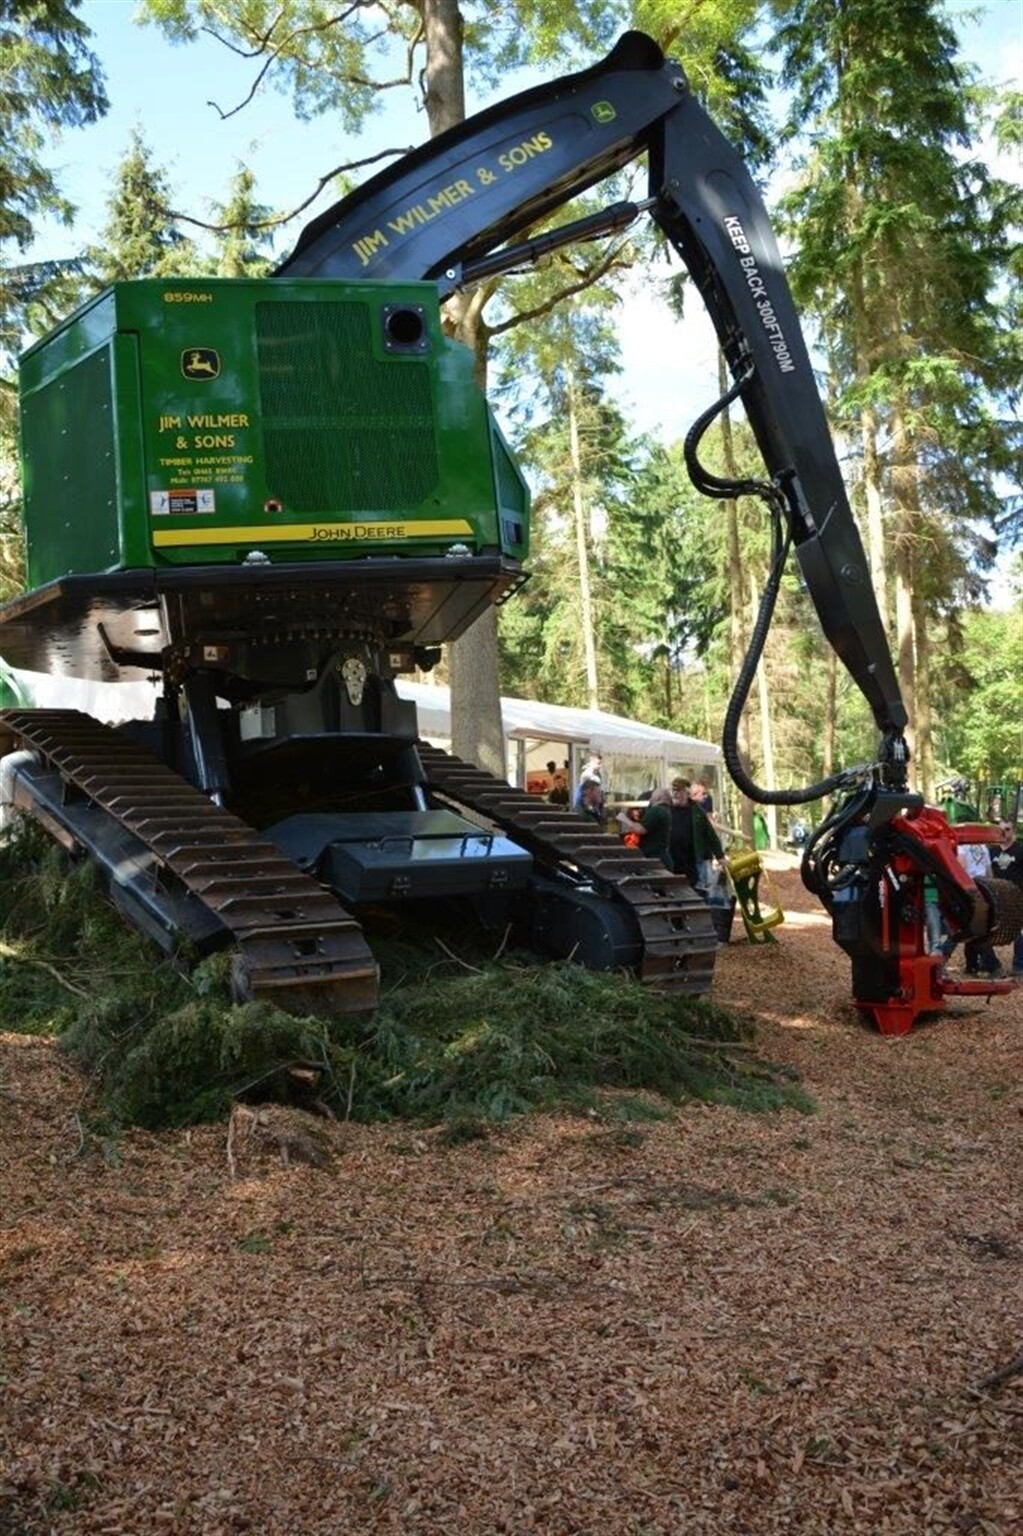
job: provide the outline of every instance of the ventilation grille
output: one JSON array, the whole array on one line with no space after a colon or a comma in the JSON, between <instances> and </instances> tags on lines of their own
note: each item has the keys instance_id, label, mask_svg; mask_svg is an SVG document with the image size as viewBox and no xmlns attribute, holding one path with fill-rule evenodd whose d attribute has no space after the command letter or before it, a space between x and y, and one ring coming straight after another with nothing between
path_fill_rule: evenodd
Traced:
<instances>
[{"instance_id":1,"label":"ventilation grille","mask_svg":"<svg viewBox=\"0 0 1023 1536\"><path fill-rule=\"evenodd\" d=\"M26 521L30 580L33 586L70 572L104 571L118 564L120 551L110 354L105 346L25 398L22 413L24 462L31 467L26 486Z\"/></svg>"},{"instance_id":2,"label":"ventilation grille","mask_svg":"<svg viewBox=\"0 0 1023 1536\"><path fill-rule=\"evenodd\" d=\"M416 359L382 360L372 356L371 324L376 314L364 303L281 302L257 304L256 320L267 493L292 511L324 513L369 510L396 513L414 509L436 489L438 471L429 364Z\"/></svg>"}]
</instances>

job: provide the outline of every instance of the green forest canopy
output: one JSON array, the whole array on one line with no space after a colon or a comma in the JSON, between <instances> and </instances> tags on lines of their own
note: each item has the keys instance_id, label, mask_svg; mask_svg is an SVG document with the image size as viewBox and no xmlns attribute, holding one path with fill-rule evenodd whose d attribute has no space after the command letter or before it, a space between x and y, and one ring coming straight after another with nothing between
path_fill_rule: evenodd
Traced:
<instances>
[{"instance_id":1,"label":"green forest canopy","mask_svg":"<svg viewBox=\"0 0 1023 1536\"><path fill-rule=\"evenodd\" d=\"M792 253L792 283L820 359L822 385L862 523L917 737L914 750L928 789L950 770L992 782L1023 773L1019 720L1020 556L1009 566L1010 601L991 605L989 582L996 558L1020 543L1019 501L1011 477L1018 455L1019 185L992 172L990 144L1019 145L1020 95L985 86L966 63L945 9L933 1L707 0L679 32L673 7L513 4L495 21L488 6L412 5L375 41L357 6L339 23L315 0L284 0L278 5L146 0L139 12L166 40L167 68L198 47L252 55L252 98L218 108L247 114L256 134L267 90L277 90L298 116L330 118L351 152L368 120L398 96L441 90L438 76L425 74L438 17L461 22L464 81L498 98L524 65L548 76L595 59L626 24L642 24L683 60L696 87L772 189L775 218ZM768 567L767 533L756 502L723 512L695 495L682 469L679 443L644 436L617 402L623 279L632 265L678 309L699 305L646 235L632 232L586 254L570 252L489 291L476 336L496 398L536 492L533 582L501 615L502 689L570 704L586 702L579 592L585 559L599 704L695 734L717 735L738 653ZM112 179L102 237L74 248L73 186L62 186L50 144L80 134L108 110L102 67L80 2L3 4L0 31L6 65L1 103L8 155L0 190L0 231L5 259L0 582L9 595L20 581L11 354L112 278L173 273L262 274L302 222L278 223L315 185L297 188L291 208L266 207L251 169L237 165L215 210L196 208L148 140L144 114ZM872 729L856 691L828 653L799 581L789 577L764 661L765 687L749 709L748 747L756 773L773 757L777 782L808 781L837 762L861 759ZM73 254L66 260L32 260L38 226L55 213L67 223ZM740 419L710 453L753 468L757 455ZM365 174L358 170L333 178L328 197ZM579 450L567 451L570 418Z\"/></svg>"}]
</instances>

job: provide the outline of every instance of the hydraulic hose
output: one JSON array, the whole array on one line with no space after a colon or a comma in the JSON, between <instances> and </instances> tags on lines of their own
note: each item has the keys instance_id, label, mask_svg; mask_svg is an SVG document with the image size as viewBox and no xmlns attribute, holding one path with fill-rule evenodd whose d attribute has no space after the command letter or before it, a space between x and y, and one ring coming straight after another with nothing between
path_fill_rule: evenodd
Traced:
<instances>
[{"instance_id":1,"label":"hydraulic hose","mask_svg":"<svg viewBox=\"0 0 1023 1536\"><path fill-rule=\"evenodd\" d=\"M743 794L760 804L797 805L820 799L840 788L847 788L863 779L863 768L845 770L799 789L769 790L758 786L743 769L738 746L738 727L769 631L791 541L783 493L777 484L753 479L727 479L713 474L698 459L698 444L715 418L740 395L754 371L748 359L725 394L696 419L684 440L684 458L689 476L697 490L713 499L732 499L741 495L756 495L766 502L771 515L773 550L771 567L758 610L752 636L727 707L723 730L723 753L730 777Z\"/></svg>"},{"instance_id":2,"label":"hydraulic hose","mask_svg":"<svg viewBox=\"0 0 1023 1536\"><path fill-rule=\"evenodd\" d=\"M868 784L836 806L811 835L801 861L801 876L804 886L819 897L827 910L831 912L835 893L855 877L855 867L842 865L839 853L842 837L846 830L862 820L868 813L877 796L877 785Z\"/></svg>"}]
</instances>

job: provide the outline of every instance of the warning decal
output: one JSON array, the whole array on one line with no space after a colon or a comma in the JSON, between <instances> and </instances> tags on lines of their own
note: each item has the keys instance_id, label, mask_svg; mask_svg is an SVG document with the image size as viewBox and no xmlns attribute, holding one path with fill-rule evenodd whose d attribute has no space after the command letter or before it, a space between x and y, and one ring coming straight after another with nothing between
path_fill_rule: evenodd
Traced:
<instances>
[{"instance_id":1,"label":"warning decal","mask_svg":"<svg viewBox=\"0 0 1023 1536\"><path fill-rule=\"evenodd\" d=\"M174 516L215 513L215 493L212 488L194 489L173 488L168 490L150 492L150 507L152 515L167 515Z\"/></svg>"}]
</instances>

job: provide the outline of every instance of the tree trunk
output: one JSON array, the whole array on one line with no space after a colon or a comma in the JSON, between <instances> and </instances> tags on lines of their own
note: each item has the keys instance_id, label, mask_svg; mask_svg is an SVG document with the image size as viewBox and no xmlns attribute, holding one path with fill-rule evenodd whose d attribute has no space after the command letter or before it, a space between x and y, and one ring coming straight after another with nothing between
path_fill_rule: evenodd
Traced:
<instances>
[{"instance_id":1,"label":"tree trunk","mask_svg":"<svg viewBox=\"0 0 1023 1536\"><path fill-rule=\"evenodd\" d=\"M449 648L450 668L452 749L455 754L504 779L507 775L504 734L501 714L496 610L491 608L478 619L471 629Z\"/></svg>"},{"instance_id":2,"label":"tree trunk","mask_svg":"<svg viewBox=\"0 0 1023 1536\"><path fill-rule=\"evenodd\" d=\"M911 722L916 720L914 632L912 596L912 555L909 539L904 535L898 535L896 545L895 574L896 648L897 669L900 691ZM905 734L911 757L915 759L917 747L917 733L915 725L911 724L906 730Z\"/></svg>"},{"instance_id":3,"label":"tree trunk","mask_svg":"<svg viewBox=\"0 0 1023 1536\"><path fill-rule=\"evenodd\" d=\"M579 574L580 612L588 706L592 710L599 710L598 678L592 600L590 583L586 509L584 498L578 424L577 401L573 371L570 365L567 370L567 389L573 505Z\"/></svg>"},{"instance_id":4,"label":"tree trunk","mask_svg":"<svg viewBox=\"0 0 1023 1536\"><path fill-rule=\"evenodd\" d=\"M900 690L911 724L905 734L912 757L916 755L917 741L916 679L915 668L913 598L915 553L918 519L917 483L910 442L900 413L892 412L892 497L894 504L894 563L896 638L896 664Z\"/></svg>"},{"instance_id":5,"label":"tree trunk","mask_svg":"<svg viewBox=\"0 0 1023 1536\"><path fill-rule=\"evenodd\" d=\"M876 409L868 403L860 411L860 428L863 462L863 486L867 517L867 547L873 588L883 622L888 624L888 592L887 561L883 509L883 464L878 448L878 426ZM852 271L849 287L856 380L863 388L870 378L874 336L871 307L866 297L862 263L857 261ZM853 188L851 196L855 204L859 203L859 192Z\"/></svg>"},{"instance_id":6,"label":"tree trunk","mask_svg":"<svg viewBox=\"0 0 1023 1536\"><path fill-rule=\"evenodd\" d=\"M887 561L884 533L882 482L882 464L877 445L877 418L874 409L867 407L861 414L861 436L863 456L863 481L867 515L868 550L872 583L879 610L886 627L888 620L888 594Z\"/></svg>"},{"instance_id":7,"label":"tree trunk","mask_svg":"<svg viewBox=\"0 0 1023 1536\"><path fill-rule=\"evenodd\" d=\"M469 630L448 647L451 707L452 750L458 756L502 778L506 778L506 751L501 711L497 607L492 606L476 620ZM480 323L481 298L469 296L459 306L457 336L468 344L470 336L475 338L476 380L483 391L486 378L487 335Z\"/></svg>"},{"instance_id":8,"label":"tree trunk","mask_svg":"<svg viewBox=\"0 0 1023 1536\"><path fill-rule=\"evenodd\" d=\"M496 608L491 607L449 649L452 749L459 756L503 778L507 772L501 710ZM426 61L422 78L431 138L464 121L463 17L457 0L420 0ZM475 352L477 383L484 389L486 377L486 338L480 327L480 306L471 296L457 295L448 302L447 319L458 338Z\"/></svg>"},{"instance_id":9,"label":"tree trunk","mask_svg":"<svg viewBox=\"0 0 1023 1536\"><path fill-rule=\"evenodd\" d=\"M916 769L914 777L917 786L930 803L934 802L936 787L932 715L930 693L931 658L927 608L927 599L920 584L917 580L912 591L912 605L914 648L916 667L915 690Z\"/></svg>"},{"instance_id":10,"label":"tree trunk","mask_svg":"<svg viewBox=\"0 0 1023 1536\"><path fill-rule=\"evenodd\" d=\"M464 23L458 0L420 0L425 50L425 65L422 78L427 116L431 138L464 121L465 115L463 52Z\"/></svg>"}]
</instances>

